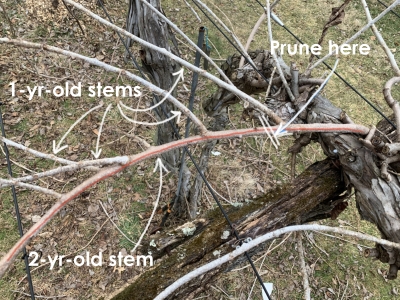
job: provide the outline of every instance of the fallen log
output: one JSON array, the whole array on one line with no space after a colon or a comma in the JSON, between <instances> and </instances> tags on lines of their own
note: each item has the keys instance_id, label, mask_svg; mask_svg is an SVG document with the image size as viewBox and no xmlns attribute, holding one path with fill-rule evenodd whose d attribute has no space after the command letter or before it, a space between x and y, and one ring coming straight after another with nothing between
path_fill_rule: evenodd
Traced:
<instances>
[{"instance_id":1,"label":"fallen log","mask_svg":"<svg viewBox=\"0 0 400 300\"><path fill-rule=\"evenodd\" d=\"M292 182L277 187L261 197L242 207L232 209L228 214L236 229L240 233L240 239L253 238L282 227L297 223L301 223L336 216L335 208L345 200L341 195L346 191L345 185L341 178L341 171L335 167L329 158L323 161L314 163ZM135 278L120 291L112 296L112 300L135 299L152 299L169 285L185 274L216 258L215 255L223 255L232 251L237 243L227 223L217 208L208 214L206 218L188 223L173 230L153 236L147 241L142 253L150 253L158 260L155 266ZM205 286L229 266L225 265L206 274L179 290L168 299L191 299L203 290ZM156 248L149 245L151 239L156 244ZM184 232L194 232L190 237L182 232ZM251 253L256 253L257 249Z\"/></svg>"}]
</instances>

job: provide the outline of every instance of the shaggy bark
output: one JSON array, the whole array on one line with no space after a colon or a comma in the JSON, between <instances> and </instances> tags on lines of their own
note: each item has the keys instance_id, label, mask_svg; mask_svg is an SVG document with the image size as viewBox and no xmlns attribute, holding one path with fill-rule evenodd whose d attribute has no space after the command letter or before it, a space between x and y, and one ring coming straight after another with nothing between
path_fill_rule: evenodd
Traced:
<instances>
[{"instance_id":1,"label":"shaggy bark","mask_svg":"<svg viewBox=\"0 0 400 300\"><path fill-rule=\"evenodd\" d=\"M302 223L327 217L334 214L335 208L343 202L343 197L339 196L346 190L341 177L341 171L334 167L329 158L311 166L292 182L278 187L264 196L254 200L240 208L232 209L229 215L242 239L249 237L253 238L264 233L298 222L298 219ZM219 211L215 210L208 214L207 218L194 221L183 225L176 229L153 236L149 240L153 240L158 247L151 247L148 240L142 253L152 253L153 257L159 259L156 266L134 279L133 283L112 298L113 300L132 299L152 299L160 292L184 274L214 259L214 251L220 251L220 255L224 255L232 250L238 242L234 238L230 229ZM197 294L219 273L225 270L230 266L226 265L205 275L177 292L170 299L191 299ZM182 228L189 228L195 231L192 236L186 236L183 232ZM220 238L226 230L230 235L225 239ZM263 246L249 253L252 255L261 250Z\"/></svg>"},{"instance_id":2,"label":"shaggy bark","mask_svg":"<svg viewBox=\"0 0 400 300\"><path fill-rule=\"evenodd\" d=\"M130 0L130 3L127 20L127 30L137 36L155 45L163 48L179 56L179 52L176 41L168 25L164 20L160 18L151 10L139 0ZM164 55L156 51L150 49L142 48L140 51L140 57L142 65L142 69L154 84L165 90L169 90L176 79L172 74L180 70L180 65ZM165 123L157 127L156 140L158 145L164 144L178 139L172 127L169 123ZM184 162L183 177L179 201L177 201L181 206L177 211L186 211L186 206L185 202L190 188L189 181L191 173ZM181 162L179 150L173 150L161 155L169 170L177 171ZM163 112L169 113L176 109L170 102L165 102L154 110L156 118L160 120L167 118ZM161 7L160 0L148 0L149 3L161 12ZM131 44L129 38L126 43ZM156 96L153 100L156 101Z\"/></svg>"},{"instance_id":3,"label":"shaggy bark","mask_svg":"<svg viewBox=\"0 0 400 300\"><path fill-rule=\"evenodd\" d=\"M400 194L399 165L400 157L396 153L399 144L391 142L396 140L396 132L385 119L377 125L378 129L369 142L357 135L325 133L311 135L309 140L314 139L318 141L326 155L331 158L342 171L348 189L354 188L357 202L357 207L362 218L376 225L384 238L394 242L400 242L400 213L399 204ZM311 105L297 118L296 123L351 123L350 119L343 110L334 106L329 100L318 94ZM294 102L290 102L284 94L284 88L279 90L283 91L268 104L275 104L273 110L285 120L285 110L279 109L286 106L298 111L312 94L314 80L300 77L299 84L306 83L306 87ZM398 250L376 245L379 255L378 257L381 261L390 265L389 280L397 277L397 270L400 266L400 254ZM251 79L251 71L241 70L236 70L236 74L243 74L240 78L247 78L239 85L249 89L254 86L256 81ZM295 153L299 152L305 144L296 144L291 150ZM271 61L268 56L264 54L264 61L258 65L268 66ZM392 117L393 123L396 118ZM305 137L301 136L298 141Z\"/></svg>"}]
</instances>

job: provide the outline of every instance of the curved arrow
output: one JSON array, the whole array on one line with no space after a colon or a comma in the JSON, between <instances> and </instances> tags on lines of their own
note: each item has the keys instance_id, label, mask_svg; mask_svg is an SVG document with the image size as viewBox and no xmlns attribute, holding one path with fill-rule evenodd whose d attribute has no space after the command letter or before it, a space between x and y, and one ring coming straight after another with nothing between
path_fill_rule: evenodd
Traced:
<instances>
[{"instance_id":1,"label":"curved arrow","mask_svg":"<svg viewBox=\"0 0 400 300\"><path fill-rule=\"evenodd\" d=\"M94 107L81 116L69 129L64 135L59 142L57 146L56 147L56 142L57 141L53 140L53 153L56 154L64 149L68 147L68 145L65 145L61 147L61 145L64 140L74 127L81 121L90 113L95 110L98 109L103 106L103 103L101 103L101 104L95 107Z\"/></svg>"},{"instance_id":2,"label":"curved arrow","mask_svg":"<svg viewBox=\"0 0 400 300\"><path fill-rule=\"evenodd\" d=\"M96 159L98 159L101 153L102 149L99 149L99 143L102 130L103 125L105 120L105 118L108 112L112 107L112 104L109 104L103 116L100 126L98 134L98 136L96 144L96 148L95 152L91 151L91 152Z\"/></svg>"},{"instance_id":3,"label":"curved arrow","mask_svg":"<svg viewBox=\"0 0 400 300\"><path fill-rule=\"evenodd\" d=\"M156 104L148 108L144 109L135 109L125 105L121 102L123 101L119 101L119 104L126 109L135 112L143 112L151 110L155 108L165 101L175 88L180 80L184 81L184 75L183 77L184 69L182 68L177 72L171 74L175 76L178 75L178 77L171 89L170 89L161 101L160 101Z\"/></svg>"},{"instance_id":4,"label":"curved arrow","mask_svg":"<svg viewBox=\"0 0 400 300\"><path fill-rule=\"evenodd\" d=\"M163 161L159 158L157 158L154 170L153 169L153 173L156 172L156 171L158 167L160 172L160 176L159 178L160 182L158 194L156 201L154 205L154 208L152 213L145 228L140 237L134 248L130 251L133 252L134 252L138 246L139 246L141 241L148 229L150 225L156 211L159 201L162 189L162 183L163 177L162 173L163 169L168 173L168 171L162 162Z\"/></svg>"},{"instance_id":5,"label":"curved arrow","mask_svg":"<svg viewBox=\"0 0 400 300\"><path fill-rule=\"evenodd\" d=\"M117 104L117 106L122 116L128 121L134 123L143 125L147 125L151 126L158 125L165 123L177 117L177 119L176 123L179 123L180 119L181 113L180 111L172 111L170 112L174 115L169 118L166 119L159 122L152 123L137 121L132 119L128 117L123 113L121 108L119 104Z\"/></svg>"}]
</instances>

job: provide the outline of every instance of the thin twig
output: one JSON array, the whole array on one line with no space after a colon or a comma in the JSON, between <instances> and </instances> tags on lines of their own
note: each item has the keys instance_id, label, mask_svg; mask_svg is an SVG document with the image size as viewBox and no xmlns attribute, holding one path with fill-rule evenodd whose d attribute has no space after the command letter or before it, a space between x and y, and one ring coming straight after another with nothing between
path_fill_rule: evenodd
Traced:
<instances>
[{"instance_id":1,"label":"thin twig","mask_svg":"<svg viewBox=\"0 0 400 300\"><path fill-rule=\"evenodd\" d=\"M291 77L292 75L291 82L291 88L296 99L299 97L299 70L294 62L291 65Z\"/></svg>"},{"instance_id":2,"label":"thin twig","mask_svg":"<svg viewBox=\"0 0 400 300\"><path fill-rule=\"evenodd\" d=\"M271 74L270 81L268 85L268 87L265 95L265 99L266 101L270 92L271 87L272 87L273 76L274 76L276 70L276 66L274 66L274 67Z\"/></svg>"},{"instance_id":3,"label":"thin twig","mask_svg":"<svg viewBox=\"0 0 400 300\"><path fill-rule=\"evenodd\" d=\"M13 180L1 179L0 177L0 186L17 186L36 191L53 196L57 198L61 198L62 195L50 189L45 188L35 185L24 183Z\"/></svg>"},{"instance_id":4,"label":"thin twig","mask_svg":"<svg viewBox=\"0 0 400 300\"><path fill-rule=\"evenodd\" d=\"M14 28L13 24L8 15L6 11L5 7L1 1L0 2L0 8L4 17L7 21L9 24L11 32L12 37L16 38L16 32Z\"/></svg>"},{"instance_id":5,"label":"thin twig","mask_svg":"<svg viewBox=\"0 0 400 300\"><path fill-rule=\"evenodd\" d=\"M302 234L301 232L297 232L297 241L299 257L301 270L303 274L303 280L304 296L305 300L310 300L311 298L311 291L308 278L308 273L306 268L304 254L304 250L302 240Z\"/></svg>"},{"instance_id":6,"label":"thin twig","mask_svg":"<svg viewBox=\"0 0 400 300\"><path fill-rule=\"evenodd\" d=\"M186 0L184 0L185 4L188 6L199 22L200 24L201 22L201 20L197 13L192 7Z\"/></svg>"},{"instance_id":7,"label":"thin twig","mask_svg":"<svg viewBox=\"0 0 400 300\"><path fill-rule=\"evenodd\" d=\"M396 0L386 9L374 19L366 24L363 28L362 28L350 38L339 46L338 48L340 48L345 44L349 44L356 39L370 27L382 18L389 12L398 5L400 4L400 0ZM315 62L308 70L310 71L316 67L324 61L333 55L338 53L335 51L331 51L333 52L329 53L322 58Z\"/></svg>"},{"instance_id":8,"label":"thin twig","mask_svg":"<svg viewBox=\"0 0 400 300\"><path fill-rule=\"evenodd\" d=\"M83 35L86 36L84 31L79 21L75 15L72 11L66 4L64 1L65 0L62 0L63 4L68 11L76 21Z\"/></svg>"},{"instance_id":9,"label":"thin twig","mask_svg":"<svg viewBox=\"0 0 400 300\"><path fill-rule=\"evenodd\" d=\"M108 218L114 226L124 237L126 239L130 242L135 245L136 243L131 240L131 239L127 237L125 233L118 227L109 215L105 208L100 200L97 201L100 203L100 204L104 212Z\"/></svg>"},{"instance_id":10,"label":"thin twig","mask_svg":"<svg viewBox=\"0 0 400 300\"><path fill-rule=\"evenodd\" d=\"M74 165L78 163L74 161L72 161L58 157L53 154L47 154L30 148L3 137L0 137L0 140L8 146L16 148L29 153L37 157L52 160L61 164L72 165ZM87 167L88 170L93 171L99 171L99 168L93 167Z\"/></svg>"},{"instance_id":11,"label":"thin twig","mask_svg":"<svg viewBox=\"0 0 400 300\"><path fill-rule=\"evenodd\" d=\"M223 14L229 23L232 29L233 34L236 36L237 36L234 30L234 27L231 21L227 15L225 14L223 10L222 10L216 5L212 2L209 3L214 7L222 14Z\"/></svg>"},{"instance_id":12,"label":"thin twig","mask_svg":"<svg viewBox=\"0 0 400 300\"><path fill-rule=\"evenodd\" d=\"M161 194L162 188L162 172L161 168L163 167L160 167L160 184L159 191L157 197L157 198L154 204L154 208L152 212L151 216L150 216L145 228L142 233L138 240L138 241L134 247L131 251L133 253L135 253L135 251L140 244L150 225L153 219L157 209ZM157 166L156 167L157 169Z\"/></svg>"},{"instance_id":13,"label":"thin twig","mask_svg":"<svg viewBox=\"0 0 400 300\"><path fill-rule=\"evenodd\" d=\"M349 281L347 279L346 281L346 285L342 296L341 299L342 300L344 299L348 286Z\"/></svg>"},{"instance_id":14,"label":"thin twig","mask_svg":"<svg viewBox=\"0 0 400 300\"><path fill-rule=\"evenodd\" d=\"M258 20L252 30L248 38L244 49L246 52L246 54L248 50L252 41L253 40L255 35L262 23L266 18L267 17L266 13L263 13ZM242 56L239 63L239 69L241 69L243 67L244 63L245 60L243 56Z\"/></svg>"},{"instance_id":15,"label":"thin twig","mask_svg":"<svg viewBox=\"0 0 400 300\"><path fill-rule=\"evenodd\" d=\"M67 297L67 295L53 296L46 296L34 295L35 298L46 299L62 298ZM31 295L27 293L20 291L16 290L12 290L12 292L19 293L26 296L31 297Z\"/></svg>"},{"instance_id":16,"label":"thin twig","mask_svg":"<svg viewBox=\"0 0 400 300\"><path fill-rule=\"evenodd\" d=\"M369 248L369 246L364 245L351 241L345 239L340 237L336 236L321 232L317 231L314 231L315 233L326 236L332 238L340 240L350 244L352 244L356 246L367 248ZM323 252L325 252L324 250Z\"/></svg>"}]
</instances>

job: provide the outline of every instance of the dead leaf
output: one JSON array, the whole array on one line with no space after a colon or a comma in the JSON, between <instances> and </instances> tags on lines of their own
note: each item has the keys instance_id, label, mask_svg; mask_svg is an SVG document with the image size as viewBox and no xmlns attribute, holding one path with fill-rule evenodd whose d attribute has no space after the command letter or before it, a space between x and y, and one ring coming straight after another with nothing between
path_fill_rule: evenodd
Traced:
<instances>
[{"instance_id":1,"label":"dead leaf","mask_svg":"<svg viewBox=\"0 0 400 300\"><path fill-rule=\"evenodd\" d=\"M90 204L88 207L88 212L90 213L94 213L98 211L99 209L99 205L95 204Z\"/></svg>"},{"instance_id":2,"label":"dead leaf","mask_svg":"<svg viewBox=\"0 0 400 300\"><path fill-rule=\"evenodd\" d=\"M33 131L39 128L41 126L37 124L38 125L36 125L29 129L29 131Z\"/></svg>"},{"instance_id":3,"label":"dead leaf","mask_svg":"<svg viewBox=\"0 0 400 300\"><path fill-rule=\"evenodd\" d=\"M118 272L120 276L121 274L125 269L122 265L121 267L114 267L113 273L114 272L115 274L115 271L119 271Z\"/></svg>"}]
</instances>

